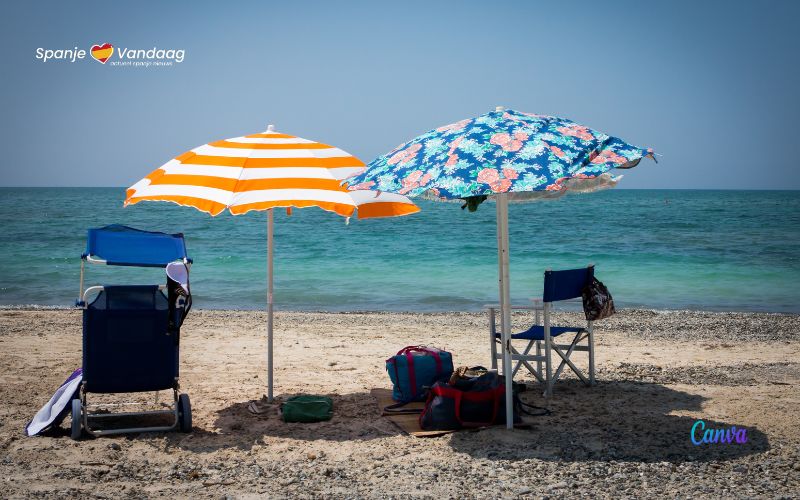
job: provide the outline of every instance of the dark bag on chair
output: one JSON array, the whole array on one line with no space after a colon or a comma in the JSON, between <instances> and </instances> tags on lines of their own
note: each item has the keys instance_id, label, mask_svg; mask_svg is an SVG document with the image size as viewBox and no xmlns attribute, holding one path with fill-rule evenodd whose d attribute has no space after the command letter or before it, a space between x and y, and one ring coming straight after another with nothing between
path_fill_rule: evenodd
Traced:
<instances>
[{"instance_id":1,"label":"dark bag on chair","mask_svg":"<svg viewBox=\"0 0 800 500\"><path fill-rule=\"evenodd\" d=\"M606 286L593 276L591 282L584 287L582 291L582 297L585 316L587 321L592 321L604 319L609 317L615 313L615 309L613 299Z\"/></svg>"},{"instance_id":2,"label":"dark bag on chair","mask_svg":"<svg viewBox=\"0 0 800 500\"><path fill-rule=\"evenodd\" d=\"M169 332L176 335L191 308L192 300L189 284L189 268L184 262L173 262L166 265L167 283L167 292L169 312L168 327Z\"/></svg>"}]
</instances>

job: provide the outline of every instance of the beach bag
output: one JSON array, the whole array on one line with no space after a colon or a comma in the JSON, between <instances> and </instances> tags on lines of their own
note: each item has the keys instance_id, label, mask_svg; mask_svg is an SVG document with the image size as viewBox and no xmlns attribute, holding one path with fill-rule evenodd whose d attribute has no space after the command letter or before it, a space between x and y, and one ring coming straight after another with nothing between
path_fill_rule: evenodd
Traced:
<instances>
[{"instance_id":1,"label":"beach bag","mask_svg":"<svg viewBox=\"0 0 800 500\"><path fill-rule=\"evenodd\" d=\"M189 268L184 262L171 262L166 266L168 306L169 310L168 319L168 331L173 334L177 334L191 308L192 300L189 284ZM179 340L176 335L176 342Z\"/></svg>"},{"instance_id":2,"label":"beach bag","mask_svg":"<svg viewBox=\"0 0 800 500\"><path fill-rule=\"evenodd\" d=\"M448 380L453 371L452 354L446 351L431 347L423 346L409 346L402 349L394 356L386 360L386 369L393 385L392 398L399 403L406 403L414 401L424 401L426 396L426 388L431 386L439 380Z\"/></svg>"},{"instance_id":3,"label":"beach bag","mask_svg":"<svg viewBox=\"0 0 800 500\"><path fill-rule=\"evenodd\" d=\"M587 321L593 321L607 318L616 313L612 296L605 285L593 276L591 282L584 287L582 291L582 297L585 316Z\"/></svg>"},{"instance_id":4,"label":"beach bag","mask_svg":"<svg viewBox=\"0 0 800 500\"><path fill-rule=\"evenodd\" d=\"M481 375L472 377L459 377L454 384L439 382L431 387L425 406L419 418L420 428L424 430L453 430L482 427L504 423L506 419L505 406L505 387L504 378L495 371L484 371ZM519 415L515 411L514 423L522 423Z\"/></svg>"},{"instance_id":5,"label":"beach bag","mask_svg":"<svg viewBox=\"0 0 800 500\"><path fill-rule=\"evenodd\" d=\"M460 366L454 370L448 382L452 386L457 386L464 383L469 383L471 379L482 376L489 371L489 370L482 366L469 367L467 366Z\"/></svg>"},{"instance_id":6,"label":"beach bag","mask_svg":"<svg viewBox=\"0 0 800 500\"><path fill-rule=\"evenodd\" d=\"M333 401L330 397L311 395L299 395L288 398L281 406L281 414L284 422L309 423L330 420L333 414Z\"/></svg>"},{"instance_id":7,"label":"beach bag","mask_svg":"<svg viewBox=\"0 0 800 500\"><path fill-rule=\"evenodd\" d=\"M479 367L460 367L454 371L449 383L437 383L431 389L424 408L419 418L420 428L424 430L456 430L506 424L505 399L505 380L503 376L498 375L497 371ZM513 382L513 421L516 426L523 423L521 415L542 416L551 414L548 409L522 402L518 394L525 391L525 384Z\"/></svg>"}]
</instances>

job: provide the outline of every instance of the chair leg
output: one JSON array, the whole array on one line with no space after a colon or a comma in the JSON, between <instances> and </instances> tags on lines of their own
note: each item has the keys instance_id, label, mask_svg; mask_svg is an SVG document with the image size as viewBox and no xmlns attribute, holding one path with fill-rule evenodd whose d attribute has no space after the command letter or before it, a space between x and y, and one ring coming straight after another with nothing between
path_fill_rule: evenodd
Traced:
<instances>
[{"instance_id":1,"label":"chair leg","mask_svg":"<svg viewBox=\"0 0 800 500\"><path fill-rule=\"evenodd\" d=\"M490 307L489 312L489 331L490 339L491 367L493 370L497 370L497 341L496 334L495 313L494 309Z\"/></svg>"},{"instance_id":2,"label":"chair leg","mask_svg":"<svg viewBox=\"0 0 800 500\"><path fill-rule=\"evenodd\" d=\"M541 374L537 373L533 368L527 361L523 361L523 363L532 375L540 382L544 382L544 379Z\"/></svg>"},{"instance_id":3,"label":"chair leg","mask_svg":"<svg viewBox=\"0 0 800 500\"><path fill-rule=\"evenodd\" d=\"M525 366L528 371L540 382L544 382L541 373L536 371L536 369L532 366L528 360L524 359L518 359L516 364L512 372L512 377L516 376L517 373L522 366ZM532 346L532 340L526 349L522 354L522 356L527 356ZM512 355L521 355L512 345L511 350Z\"/></svg>"},{"instance_id":4,"label":"chair leg","mask_svg":"<svg viewBox=\"0 0 800 500\"><path fill-rule=\"evenodd\" d=\"M550 336L549 311L549 304L544 304L544 332L545 354L545 368L546 372L545 376L546 386L544 395L547 399L552 396L553 385L552 374L552 359L551 344L552 340Z\"/></svg>"},{"instance_id":5,"label":"chair leg","mask_svg":"<svg viewBox=\"0 0 800 500\"><path fill-rule=\"evenodd\" d=\"M579 332L574 339L566 353L563 352L557 345L553 345L553 349L562 359L562 360L553 378L553 383L557 380L566 364L571 368L571 369L581 380L585 385L590 385L589 381L581 371L575 366L573 362L569 359L580 340L582 340L582 333Z\"/></svg>"},{"instance_id":6,"label":"chair leg","mask_svg":"<svg viewBox=\"0 0 800 500\"><path fill-rule=\"evenodd\" d=\"M516 376L516 374L523 365L524 364L528 370L532 371L532 368L528 362L524 359L519 359L513 369L513 376ZM521 356L528 356L531 349L534 341L530 341L523 352L522 351ZM521 355L512 345L511 351L513 355Z\"/></svg>"},{"instance_id":7,"label":"chair leg","mask_svg":"<svg viewBox=\"0 0 800 500\"><path fill-rule=\"evenodd\" d=\"M541 379L542 373L542 362L541 360L537 360L537 365L536 369L539 376ZM536 356L539 357L541 356L541 341L536 340ZM538 318L538 310L537 312L537 320Z\"/></svg>"}]
</instances>

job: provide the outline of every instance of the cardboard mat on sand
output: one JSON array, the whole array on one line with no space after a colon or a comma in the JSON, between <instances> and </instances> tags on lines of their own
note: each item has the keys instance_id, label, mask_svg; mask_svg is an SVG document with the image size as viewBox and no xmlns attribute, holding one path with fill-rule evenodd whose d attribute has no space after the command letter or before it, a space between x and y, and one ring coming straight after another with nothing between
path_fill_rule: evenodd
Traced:
<instances>
[{"instance_id":1,"label":"cardboard mat on sand","mask_svg":"<svg viewBox=\"0 0 800 500\"><path fill-rule=\"evenodd\" d=\"M377 401L378 406L382 416L386 417L405 433L417 437L436 437L460 431L457 430L444 430L426 431L420 428L419 423L419 413L403 414L397 414L385 411L386 407L396 403L392 398L392 390L383 388L374 388L369 392ZM403 409L413 410L416 409L421 410L424 406L424 402L414 402L403 406ZM515 424L514 428L529 430L534 426L529 422ZM490 428L488 427L480 427L476 428L462 429L461 431L469 431L473 432Z\"/></svg>"},{"instance_id":2,"label":"cardboard mat on sand","mask_svg":"<svg viewBox=\"0 0 800 500\"><path fill-rule=\"evenodd\" d=\"M426 431L420 428L419 423L419 413L407 414L396 414L384 411L384 407L397 403L392 398L392 393L391 389L379 388L374 388L369 392L376 400L382 416L386 417L405 433L417 437L436 437L455 432L454 430L446 430ZM424 406L424 402L413 402L404 406L403 409L413 410L416 409L421 410Z\"/></svg>"}]
</instances>

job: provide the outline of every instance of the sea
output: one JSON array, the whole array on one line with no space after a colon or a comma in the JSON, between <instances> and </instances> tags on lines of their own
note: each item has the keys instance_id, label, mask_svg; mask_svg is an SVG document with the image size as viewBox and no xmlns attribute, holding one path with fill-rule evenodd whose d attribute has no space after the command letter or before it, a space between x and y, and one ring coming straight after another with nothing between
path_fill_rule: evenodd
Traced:
<instances>
[{"instance_id":1,"label":"sea","mask_svg":"<svg viewBox=\"0 0 800 500\"><path fill-rule=\"evenodd\" d=\"M800 191L658 190L627 190L621 189L522 204L510 204L511 302L524 305L542 294L543 271L596 265L596 276L608 286L618 307L679 310L800 312ZM477 311L498 299L495 205L486 201L476 212L461 209L459 204L418 201L421 212L407 217L350 221L316 208L275 211L275 307L280 310L357 311ZM210 309L264 309L266 300L266 212L254 212L236 217L226 213L213 217L194 209L163 202L145 202L123 208L124 188L0 188L0 307L37 306L72 307L79 291L80 257L85 248L86 229L117 223L147 230L184 233L189 254L193 259L191 283L195 307ZM86 284L165 283L164 270L87 265Z\"/></svg>"}]
</instances>

